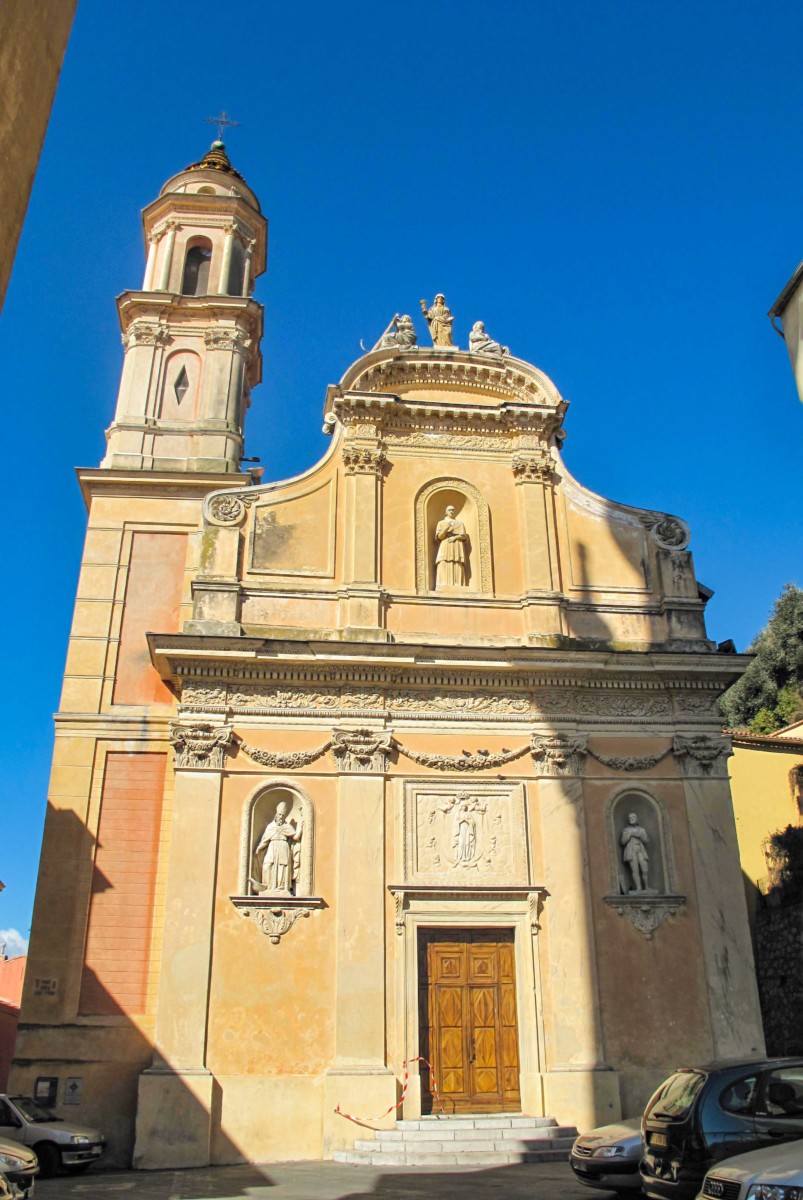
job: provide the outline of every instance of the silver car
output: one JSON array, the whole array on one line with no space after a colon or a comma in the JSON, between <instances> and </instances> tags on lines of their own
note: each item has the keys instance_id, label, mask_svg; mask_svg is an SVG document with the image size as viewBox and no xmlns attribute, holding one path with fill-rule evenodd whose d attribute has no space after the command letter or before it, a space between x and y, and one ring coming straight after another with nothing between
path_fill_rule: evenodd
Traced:
<instances>
[{"instance_id":1,"label":"silver car","mask_svg":"<svg viewBox=\"0 0 803 1200\"><path fill-rule=\"evenodd\" d=\"M570 1163L577 1180L591 1187L610 1191L636 1193L641 1190L641 1181L638 1169L642 1151L641 1142L641 1118L631 1118L600 1128L579 1136L574 1142L570 1157Z\"/></svg>"},{"instance_id":2,"label":"silver car","mask_svg":"<svg viewBox=\"0 0 803 1200\"><path fill-rule=\"evenodd\" d=\"M20 1142L35 1152L43 1176L55 1174L61 1167L73 1172L82 1171L102 1156L106 1147L106 1140L98 1130L70 1122L58 1117L31 1098L19 1095L0 1095L0 1137Z\"/></svg>"},{"instance_id":3,"label":"silver car","mask_svg":"<svg viewBox=\"0 0 803 1200\"><path fill-rule=\"evenodd\" d=\"M803 1195L803 1139L762 1148L723 1161L712 1167L705 1176L698 1200L782 1200L799 1200Z\"/></svg>"}]
</instances>

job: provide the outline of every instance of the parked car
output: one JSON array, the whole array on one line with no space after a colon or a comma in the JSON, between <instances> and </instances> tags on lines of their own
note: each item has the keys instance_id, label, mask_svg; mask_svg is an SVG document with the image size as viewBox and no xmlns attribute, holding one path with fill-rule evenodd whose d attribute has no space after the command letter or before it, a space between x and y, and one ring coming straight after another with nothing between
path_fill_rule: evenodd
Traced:
<instances>
[{"instance_id":1,"label":"parked car","mask_svg":"<svg viewBox=\"0 0 803 1200\"><path fill-rule=\"evenodd\" d=\"M803 1057L711 1064L697 1068L684 1068L672 1074L653 1095L645 1110L642 1125L643 1154L640 1172L644 1192L655 1200L694 1200L707 1172L719 1162L761 1147L803 1138Z\"/></svg>"},{"instance_id":2,"label":"parked car","mask_svg":"<svg viewBox=\"0 0 803 1200\"><path fill-rule=\"evenodd\" d=\"M73 1172L84 1170L103 1155L106 1147L105 1138L98 1130L63 1120L31 1098L18 1095L0 1095L0 1138L9 1138L22 1143L35 1151L42 1175L53 1175L61 1166Z\"/></svg>"},{"instance_id":3,"label":"parked car","mask_svg":"<svg viewBox=\"0 0 803 1200\"><path fill-rule=\"evenodd\" d=\"M578 1137L573 1145L570 1157L570 1163L576 1178L589 1187L611 1191L637 1193L641 1188L639 1165L642 1151L641 1132L641 1118L633 1118L599 1128Z\"/></svg>"},{"instance_id":4,"label":"parked car","mask_svg":"<svg viewBox=\"0 0 803 1200\"><path fill-rule=\"evenodd\" d=\"M5 1176L0 1173L0 1200L16 1200L14 1191Z\"/></svg>"},{"instance_id":5,"label":"parked car","mask_svg":"<svg viewBox=\"0 0 803 1200\"><path fill-rule=\"evenodd\" d=\"M9 1194L16 1199L26 1200L33 1195L35 1178L39 1171L39 1166L36 1154L30 1149L17 1141L0 1139L0 1171L10 1187ZM4 1195L0 1191L0 1198Z\"/></svg>"},{"instance_id":6,"label":"parked car","mask_svg":"<svg viewBox=\"0 0 803 1200\"><path fill-rule=\"evenodd\" d=\"M772 1146L734 1157L714 1167L705 1177L699 1200L762 1200L798 1200L803 1194L803 1140L795 1143Z\"/></svg>"}]
</instances>

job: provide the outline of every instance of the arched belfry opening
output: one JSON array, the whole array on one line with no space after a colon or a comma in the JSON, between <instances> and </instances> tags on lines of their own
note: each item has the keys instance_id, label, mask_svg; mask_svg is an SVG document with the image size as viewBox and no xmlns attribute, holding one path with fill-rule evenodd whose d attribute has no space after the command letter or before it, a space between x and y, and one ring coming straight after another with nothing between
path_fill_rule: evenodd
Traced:
<instances>
[{"instance_id":1,"label":"arched belfry opening","mask_svg":"<svg viewBox=\"0 0 803 1200\"><path fill-rule=\"evenodd\" d=\"M489 508L486 499L474 485L458 478L442 478L432 481L421 490L416 499L415 527L416 531L416 591L420 593L436 592L464 594L489 593L493 591Z\"/></svg>"},{"instance_id":2,"label":"arched belfry opening","mask_svg":"<svg viewBox=\"0 0 803 1200\"><path fill-rule=\"evenodd\" d=\"M183 295L194 296L200 296L209 294L209 284L212 254L212 245L208 239L200 239L190 246L186 255L181 290Z\"/></svg>"}]
</instances>

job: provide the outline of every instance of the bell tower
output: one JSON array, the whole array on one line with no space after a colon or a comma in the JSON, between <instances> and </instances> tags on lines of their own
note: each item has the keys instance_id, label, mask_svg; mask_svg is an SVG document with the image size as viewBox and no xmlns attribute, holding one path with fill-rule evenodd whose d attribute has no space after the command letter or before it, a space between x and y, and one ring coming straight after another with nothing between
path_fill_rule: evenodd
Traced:
<instances>
[{"instance_id":1,"label":"bell tower","mask_svg":"<svg viewBox=\"0 0 803 1200\"><path fill-rule=\"evenodd\" d=\"M107 452L101 467L137 471L172 471L229 474L239 472L243 449L243 426L252 387L261 380L262 307L251 298L254 281L266 268L267 224L254 193L231 164L222 141L215 141L203 158L169 180L142 215L148 257L141 291L125 291L117 300L125 355L115 418L107 433Z\"/></svg>"}]
</instances>

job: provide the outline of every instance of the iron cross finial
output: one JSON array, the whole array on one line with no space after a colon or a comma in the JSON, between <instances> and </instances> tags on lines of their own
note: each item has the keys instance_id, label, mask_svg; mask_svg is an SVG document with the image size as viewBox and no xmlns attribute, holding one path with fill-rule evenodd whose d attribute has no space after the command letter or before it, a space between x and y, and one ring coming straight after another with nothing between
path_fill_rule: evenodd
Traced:
<instances>
[{"instance_id":1,"label":"iron cross finial","mask_svg":"<svg viewBox=\"0 0 803 1200\"><path fill-rule=\"evenodd\" d=\"M206 118L205 122L218 126L218 140L223 142L223 133L226 128L231 127L239 126L241 122L231 119L225 110L222 110L218 116L211 118Z\"/></svg>"}]
</instances>

